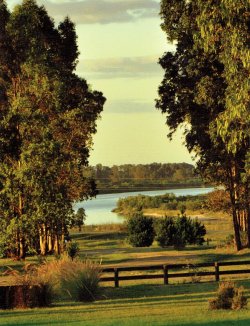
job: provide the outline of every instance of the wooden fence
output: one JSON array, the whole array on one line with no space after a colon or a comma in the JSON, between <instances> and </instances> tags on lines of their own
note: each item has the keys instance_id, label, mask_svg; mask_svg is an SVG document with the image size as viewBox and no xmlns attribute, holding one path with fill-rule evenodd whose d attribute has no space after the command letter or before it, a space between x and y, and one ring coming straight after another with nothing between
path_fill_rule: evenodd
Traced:
<instances>
[{"instance_id":1,"label":"wooden fence","mask_svg":"<svg viewBox=\"0 0 250 326\"><path fill-rule=\"evenodd\" d=\"M250 265L250 261L234 261L230 262L220 262L197 264L172 264L168 265L166 264L146 266L120 267L111 267L102 269L103 274L107 274L112 273L112 276L105 276L101 277L100 282L114 282L114 287L119 287L119 282L127 280L135 280L158 279L162 279L165 285L169 284L169 279L172 278L195 277L194 278L206 276L214 276L215 281L219 281L221 275L225 275L246 274L250 273L250 268L246 269L233 269L225 270L221 269L222 267L239 266ZM136 271L161 271L156 274L120 275L126 272L133 272ZM208 268L213 270L207 271L201 270L204 268Z\"/></svg>"}]
</instances>

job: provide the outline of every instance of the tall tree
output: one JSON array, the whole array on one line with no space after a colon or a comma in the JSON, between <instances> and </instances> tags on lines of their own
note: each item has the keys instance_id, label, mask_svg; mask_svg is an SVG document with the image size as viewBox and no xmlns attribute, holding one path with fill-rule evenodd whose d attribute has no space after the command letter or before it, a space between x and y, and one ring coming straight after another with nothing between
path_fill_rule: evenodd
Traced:
<instances>
[{"instance_id":1,"label":"tall tree","mask_svg":"<svg viewBox=\"0 0 250 326\"><path fill-rule=\"evenodd\" d=\"M168 40L176 43L176 50L173 54L167 51L159 61L166 73L159 89L159 98L156 105L162 112L167 114L167 123L170 128L170 138L179 125L185 125L186 144L188 149L196 154L198 168L203 174L219 184L223 184L230 194L232 207L235 238L237 249L242 249L240 231L245 228L250 235L249 212L249 195L243 183L242 175L246 173L246 159L249 146L247 133L238 141L232 136L231 129L227 127L228 133L222 132L220 118L228 114L228 92L229 86L232 92L234 80L227 75L226 65L218 50L214 51L208 51L206 41L202 42L204 35L204 30L209 31L211 24L205 20L205 12L210 13L212 17L215 11L205 1L162 0L161 4L162 28L167 34ZM219 6L220 1L212 1L218 13L223 9ZM239 122L235 120L235 129L239 130ZM239 204L239 198L243 193L244 201ZM239 113L237 105L233 112ZM214 32L210 37L216 39ZM222 21L220 32L224 26ZM235 90L233 96L237 96ZM250 237L248 244L250 246ZM227 141L230 137L231 141Z\"/></svg>"},{"instance_id":2,"label":"tall tree","mask_svg":"<svg viewBox=\"0 0 250 326\"><path fill-rule=\"evenodd\" d=\"M20 258L24 258L28 248L37 250L42 254L49 252L59 253L64 247L64 237L75 216L72 210L73 201L83 200L96 193L94 182L85 171L88 164L88 159L92 136L96 131L96 121L102 110L105 100L102 93L91 90L85 80L77 76L74 72L76 66L78 54L74 24L67 18L56 28L52 20L48 15L44 7L38 6L34 0L24 0L22 4L16 7L11 14L4 10L0 12L6 19L5 29L1 30L1 38L6 34L13 57L13 62L8 62L8 54L5 50L3 57L8 65L4 79L6 86L0 88L5 96L1 96L0 147L1 151L0 166L2 189L0 194L2 201L0 212L0 217L5 226L1 233L9 251ZM15 243L10 247L11 239L15 239ZM4 1L1 8L6 8Z\"/></svg>"}]
</instances>

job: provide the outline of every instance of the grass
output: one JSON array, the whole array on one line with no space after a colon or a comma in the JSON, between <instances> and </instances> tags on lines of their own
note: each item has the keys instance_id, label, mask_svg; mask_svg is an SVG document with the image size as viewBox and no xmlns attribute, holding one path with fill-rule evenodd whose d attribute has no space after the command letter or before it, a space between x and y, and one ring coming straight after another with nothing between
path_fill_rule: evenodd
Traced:
<instances>
[{"instance_id":1,"label":"grass","mask_svg":"<svg viewBox=\"0 0 250 326\"><path fill-rule=\"evenodd\" d=\"M128 326L136 325L151 326L170 325L174 326L181 325L185 326L198 325L224 326L231 325L249 325L250 311L246 310L238 311L212 311L208 309L208 299L214 297L218 284L214 282L190 284L185 283L191 280L179 279L174 279L174 285L171 278L170 285L162 286L162 280L156 280L153 285L149 280L140 281L120 282L121 288L114 288L105 283L104 294L97 302L84 304L64 301L56 302L51 308L5 311L0 311L1 325L20 325L24 326L41 325ZM80 258L93 258L97 261L107 265L125 264L129 265L156 264L161 262L194 264L212 261L235 260L245 260L250 259L250 249L245 249L238 253L231 247L216 247L219 242L231 233L230 221L224 217L209 217L202 215L208 231L208 237L213 239L208 246L188 246L180 251L169 248L159 248L155 242L151 248L132 248L126 241L126 233L117 226L110 228L107 225L103 227L89 227L80 232L76 229L72 234L72 239L80 244ZM24 262L1 259L0 264L1 271L5 270L7 265L21 270ZM250 289L250 280L239 281L246 289ZM27 263L38 263L38 259L34 257L27 257ZM250 297L250 290L245 293ZM49 261L54 257L48 257Z\"/></svg>"},{"instance_id":2,"label":"grass","mask_svg":"<svg viewBox=\"0 0 250 326\"><path fill-rule=\"evenodd\" d=\"M187 284L160 286L154 284L125 286L125 287L114 289L107 288L104 297L94 303L88 304L83 304L68 302L64 302L58 303L51 308L47 309L18 310L10 311L0 311L1 325L21 325L25 326L34 325L65 325L106 326L159 325L181 325L185 326L198 325L248 325L250 317L250 310L232 311L212 311L208 309L208 299L212 298L215 294L217 287L217 283L207 283L205 284ZM238 282L245 286L250 286L250 281ZM250 294L248 290L245 294L249 297Z\"/></svg>"}]
</instances>

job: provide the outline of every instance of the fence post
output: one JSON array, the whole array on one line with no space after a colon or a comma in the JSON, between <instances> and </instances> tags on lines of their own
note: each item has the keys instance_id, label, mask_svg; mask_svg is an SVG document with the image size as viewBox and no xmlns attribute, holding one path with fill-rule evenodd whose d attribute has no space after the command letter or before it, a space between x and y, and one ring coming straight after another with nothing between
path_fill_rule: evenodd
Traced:
<instances>
[{"instance_id":1,"label":"fence post","mask_svg":"<svg viewBox=\"0 0 250 326\"><path fill-rule=\"evenodd\" d=\"M114 268L114 277L115 287L118 288L119 286L119 272L118 268Z\"/></svg>"},{"instance_id":2,"label":"fence post","mask_svg":"<svg viewBox=\"0 0 250 326\"><path fill-rule=\"evenodd\" d=\"M167 285L168 283L168 266L167 265L163 265L164 279L164 285Z\"/></svg>"},{"instance_id":3,"label":"fence post","mask_svg":"<svg viewBox=\"0 0 250 326\"><path fill-rule=\"evenodd\" d=\"M214 263L215 271L215 280L218 281L219 281L220 277L219 276L219 263L217 262Z\"/></svg>"}]
</instances>

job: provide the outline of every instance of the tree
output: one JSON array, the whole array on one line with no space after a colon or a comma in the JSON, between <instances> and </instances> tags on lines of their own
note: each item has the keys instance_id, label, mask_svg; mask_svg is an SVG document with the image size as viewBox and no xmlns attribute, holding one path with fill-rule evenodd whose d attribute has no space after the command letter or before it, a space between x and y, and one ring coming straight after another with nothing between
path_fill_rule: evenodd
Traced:
<instances>
[{"instance_id":1,"label":"tree","mask_svg":"<svg viewBox=\"0 0 250 326\"><path fill-rule=\"evenodd\" d=\"M127 223L128 235L128 240L130 244L134 247L148 247L152 245L154 239L154 235L153 220L151 217L145 217L141 211L137 211L129 218Z\"/></svg>"},{"instance_id":2,"label":"tree","mask_svg":"<svg viewBox=\"0 0 250 326\"><path fill-rule=\"evenodd\" d=\"M162 0L161 4L162 28L168 35L168 41L176 41L176 51L172 53L168 52L160 59L160 63L166 73L159 89L159 98L156 105L162 112L168 114L167 123L170 128L169 138L171 138L173 134L180 125L184 125L187 149L196 155L198 171L206 178L224 186L230 195L236 244L238 250L242 248L240 233L242 227L241 218L243 213L245 222L249 220L249 196L247 171L246 166L249 149L249 132L239 133L240 124L238 119L230 122L236 124L234 128L227 128L227 134L222 131L222 116L231 115L229 108L229 97L238 97L233 87L234 82L232 77L226 77L227 71L226 64L217 47L215 51L207 51L209 42L203 42L204 35L210 35L216 45L218 40L223 33L224 23L228 24L228 30L230 30L230 22L226 23L227 18L222 15L224 1L212 1L209 6L207 2L201 1L188 1ZM214 19L221 24L220 28L215 24L214 28L219 30L220 34L210 33L213 25L209 17ZM234 114L238 116L240 112L235 105ZM239 14L234 10L235 15L233 19L235 23ZM241 7L241 13L246 13L246 6ZM233 130L239 130L237 137ZM248 232L250 236L250 223L246 222L249 226ZM220 40L221 44L229 44L224 41ZM234 34L240 33L240 27ZM242 44L241 49L247 47ZM231 95L228 97L229 88ZM241 98L245 101L245 95ZM250 237L247 245L250 245ZM246 27L244 27L244 36Z\"/></svg>"},{"instance_id":3,"label":"tree","mask_svg":"<svg viewBox=\"0 0 250 326\"><path fill-rule=\"evenodd\" d=\"M164 219L159 220L158 224L157 222L156 234L156 238L155 238L159 245L164 248L170 246L172 246L174 243L174 238L176 233L176 229L175 224L173 218L169 217L165 217Z\"/></svg>"},{"instance_id":4,"label":"tree","mask_svg":"<svg viewBox=\"0 0 250 326\"><path fill-rule=\"evenodd\" d=\"M1 231L1 237L6 240L5 251L23 259L28 249L34 249L43 254L50 252L58 253L64 249L64 236L76 217L71 206L76 201L85 199L96 194L94 181L86 171L92 136L96 131L96 121L102 110L105 100L102 93L91 90L86 81L74 73L77 61L78 54L74 24L67 18L55 28L53 21L48 15L44 7L39 7L34 0L24 0L22 4L16 7L12 13L8 13L4 2L0 1L0 13L5 25L0 28L0 46L7 46L11 49L1 53L0 60L5 63L0 68L3 81L0 85L0 150L1 154L0 161L1 198L0 217L4 227ZM9 60L9 53L12 53L12 61Z\"/></svg>"},{"instance_id":5,"label":"tree","mask_svg":"<svg viewBox=\"0 0 250 326\"><path fill-rule=\"evenodd\" d=\"M204 241L204 237L206 233L206 230L203 224L200 223L197 219L193 220L189 218L184 214L183 214L177 218L170 217L166 217L157 223L156 234L156 239L158 243L161 247L173 246L178 249L182 248L186 246L186 244L191 244L202 245Z\"/></svg>"},{"instance_id":6,"label":"tree","mask_svg":"<svg viewBox=\"0 0 250 326\"><path fill-rule=\"evenodd\" d=\"M75 214L74 220L73 221L73 225L72 223L71 227L77 226L79 230L80 233L82 228L82 227L84 224L84 222L86 218L86 216L84 208L80 207L82 208L79 208Z\"/></svg>"},{"instance_id":7,"label":"tree","mask_svg":"<svg viewBox=\"0 0 250 326\"><path fill-rule=\"evenodd\" d=\"M243 225L248 225L248 245L250 248L250 194L249 190L250 176L249 164L250 142L250 99L249 95L250 87L249 81L250 69L250 50L248 45L250 40L249 9L250 5L248 0L242 0L236 3L231 0L215 1L208 1L206 6L199 1L200 14L197 20L201 38L195 42L202 45L207 53L216 54L224 67L223 75L225 79L226 86L225 93L225 109L216 117L215 124L215 136L220 135L227 150L237 161L239 150L243 154L239 162L232 167L232 175L233 175L230 192L232 203L238 208L233 210L236 219Z\"/></svg>"}]
</instances>

